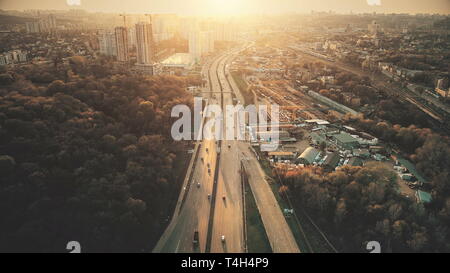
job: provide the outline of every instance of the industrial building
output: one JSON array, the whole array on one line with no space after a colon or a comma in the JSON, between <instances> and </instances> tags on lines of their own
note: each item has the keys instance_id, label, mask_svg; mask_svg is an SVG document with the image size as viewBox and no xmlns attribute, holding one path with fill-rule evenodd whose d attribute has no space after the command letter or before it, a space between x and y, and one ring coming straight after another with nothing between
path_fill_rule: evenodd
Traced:
<instances>
[{"instance_id":1,"label":"industrial building","mask_svg":"<svg viewBox=\"0 0 450 273\"><path fill-rule=\"evenodd\" d=\"M317 158L320 153L320 151L314 148L310 147L309 147L299 156L297 160L298 164L310 165L314 163L316 158Z\"/></svg>"},{"instance_id":2,"label":"industrial building","mask_svg":"<svg viewBox=\"0 0 450 273\"><path fill-rule=\"evenodd\" d=\"M323 164L324 169L327 171L334 171L340 161L340 158L339 153L335 152L328 155L327 156Z\"/></svg>"},{"instance_id":3,"label":"industrial building","mask_svg":"<svg viewBox=\"0 0 450 273\"><path fill-rule=\"evenodd\" d=\"M308 94L310 96L319 101L336 110L345 114L349 113L350 114L355 115L359 115L360 113L348 107L334 101L317 93L313 91L309 91Z\"/></svg>"},{"instance_id":4,"label":"industrial building","mask_svg":"<svg viewBox=\"0 0 450 273\"><path fill-rule=\"evenodd\" d=\"M353 137L350 134L343 132L340 133L335 135L333 135L333 139L337 145L343 149L347 150L351 150L359 147L359 143L358 140Z\"/></svg>"}]
</instances>

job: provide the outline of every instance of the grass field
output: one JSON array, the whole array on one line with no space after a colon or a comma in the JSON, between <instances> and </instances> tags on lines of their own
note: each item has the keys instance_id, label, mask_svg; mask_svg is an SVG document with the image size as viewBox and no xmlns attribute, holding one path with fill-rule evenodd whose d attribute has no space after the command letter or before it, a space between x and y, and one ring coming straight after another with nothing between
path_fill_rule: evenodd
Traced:
<instances>
[{"instance_id":1,"label":"grass field","mask_svg":"<svg viewBox=\"0 0 450 273\"><path fill-rule=\"evenodd\" d=\"M298 223L294 216L288 217L285 219L289 225L298 245L302 253L329 253L333 252L324 239L308 218L306 216L303 211L296 209L296 214L298 219ZM260 164L269 179L270 186L278 202L281 209L290 208L287 200L280 195L279 190L280 186L275 177L273 176L269 161L260 154Z\"/></svg>"},{"instance_id":2,"label":"grass field","mask_svg":"<svg viewBox=\"0 0 450 273\"><path fill-rule=\"evenodd\" d=\"M272 250L258 209L253 195L251 190L247 182L245 184L245 198L246 216L247 238L247 245L249 253L272 253Z\"/></svg>"},{"instance_id":3,"label":"grass field","mask_svg":"<svg viewBox=\"0 0 450 273\"><path fill-rule=\"evenodd\" d=\"M236 72L231 72L231 74L242 95L244 98L244 104L247 105L254 104L254 97L253 93L248 90L248 85L240 75Z\"/></svg>"}]
</instances>

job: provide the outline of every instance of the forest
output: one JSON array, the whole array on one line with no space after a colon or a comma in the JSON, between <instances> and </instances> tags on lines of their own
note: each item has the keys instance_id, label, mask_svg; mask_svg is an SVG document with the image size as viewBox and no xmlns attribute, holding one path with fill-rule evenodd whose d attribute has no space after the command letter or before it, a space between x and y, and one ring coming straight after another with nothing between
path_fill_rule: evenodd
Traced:
<instances>
[{"instance_id":1,"label":"forest","mask_svg":"<svg viewBox=\"0 0 450 273\"><path fill-rule=\"evenodd\" d=\"M22 66L10 71L0 71L0 200L0 252L65 252L67 242L75 240L80 242L83 252L134 252L151 251L167 223L167 216L171 214L170 201L175 199L179 190L178 177L185 163L186 143L174 142L170 136L171 119L170 114L173 105L180 104L192 105L193 100L185 87L192 83L190 78L167 76L144 77L130 74L103 58L93 61L78 56L70 58L67 62L56 59L52 64Z\"/></svg>"},{"instance_id":2,"label":"forest","mask_svg":"<svg viewBox=\"0 0 450 273\"><path fill-rule=\"evenodd\" d=\"M380 242L384 252L450 252L450 141L448 137L440 135L427 128L421 128L411 125L406 127L381 120L372 120L347 115L344 122L361 130L372 134L399 151L403 156L410 159L430 183L426 186L431 190L432 202L422 205L400 195L398 191L397 176L391 168L380 163L367 165L363 167L346 167L331 173L324 172L322 168L314 167L292 171L281 168L278 172L282 174L283 180L298 209L305 209L325 231L337 248L343 252L358 252L365 251L365 242L374 240Z\"/></svg>"},{"instance_id":3,"label":"forest","mask_svg":"<svg viewBox=\"0 0 450 273\"><path fill-rule=\"evenodd\" d=\"M450 215L450 199L439 211L418 204L397 193L397 175L392 170L381 163L371 163L363 167L354 167L346 166L339 170L331 173L325 173L320 167L309 167L305 169L288 170L282 168L278 170L294 201L295 210L306 210L326 234L330 240L339 252L366 252L366 244L370 241L380 241L382 253L437 252L449 252L450 248L448 231Z\"/></svg>"}]
</instances>

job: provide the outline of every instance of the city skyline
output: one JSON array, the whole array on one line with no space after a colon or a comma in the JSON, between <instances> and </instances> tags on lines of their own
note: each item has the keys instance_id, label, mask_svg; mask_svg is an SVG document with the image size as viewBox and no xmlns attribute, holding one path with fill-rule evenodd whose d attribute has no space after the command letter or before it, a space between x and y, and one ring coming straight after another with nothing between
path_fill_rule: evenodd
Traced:
<instances>
[{"instance_id":1,"label":"city skyline","mask_svg":"<svg viewBox=\"0 0 450 273\"><path fill-rule=\"evenodd\" d=\"M71 0L49 0L39 1L39 3L25 0L4 0L0 5L0 9L13 10L39 9L44 10L52 9L57 10L64 10L77 8L95 12L118 12L139 13L143 12L168 13L174 13L186 15L198 15L215 14L230 15L249 14L290 13L294 12L301 13L307 13L313 11L331 11L339 13L365 13L369 12L388 13L431 13L450 14L450 0L413 1L403 0L382 0L378 1L358 0L343 0L339 1L325 0L315 2L303 0L283 0L280 6L280 1L270 0L189 0L185 1L173 0L151 2L143 0L133 0L125 2L114 0L110 1L102 0L95 1Z\"/></svg>"}]
</instances>

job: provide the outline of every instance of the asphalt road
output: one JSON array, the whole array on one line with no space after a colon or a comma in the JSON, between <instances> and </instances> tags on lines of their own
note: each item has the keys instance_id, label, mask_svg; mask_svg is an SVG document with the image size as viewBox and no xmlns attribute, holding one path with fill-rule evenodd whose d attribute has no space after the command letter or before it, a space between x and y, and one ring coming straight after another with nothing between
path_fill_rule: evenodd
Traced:
<instances>
[{"instance_id":1,"label":"asphalt road","mask_svg":"<svg viewBox=\"0 0 450 273\"><path fill-rule=\"evenodd\" d=\"M211 253L228 253L226 252L236 253L245 252L244 230L243 223L243 214L242 189L240 171L240 162L238 150L238 140L225 140L222 143L218 177L217 191L214 216L212 228L211 249ZM219 62L218 73L223 93L223 99L224 107L227 105L233 105L231 90L225 77L224 68L229 59L228 57ZM224 114L224 136L227 131L226 124L227 118ZM225 236L225 241L220 240L222 236Z\"/></svg>"},{"instance_id":2,"label":"asphalt road","mask_svg":"<svg viewBox=\"0 0 450 273\"><path fill-rule=\"evenodd\" d=\"M240 149L242 153L244 168L248 176L248 180L252 191L264 225L268 239L274 253L300 253L300 250L290 228L274 195L265 177L266 176L259 163L254 153L250 150L250 146L246 143L242 143Z\"/></svg>"},{"instance_id":3,"label":"asphalt road","mask_svg":"<svg viewBox=\"0 0 450 273\"><path fill-rule=\"evenodd\" d=\"M152 252L173 253L181 253L204 252L208 250L213 253L236 253L245 252L242 193L242 189L240 173L241 161L249 172L249 182L257 203L271 245L274 252L296 253L300 252L295 240L271 189L266 180L259 163L249 150L250 144L244 141L232 140L217 141L213 140L202 140L195 148L174 213L170 223ZM212 92L209 97L209 104L220 104L223 96L223 105L233 105L232 91L237 99L243 102L243 98L233 80L224 69L228 63L238 51L232 51L224 54L213 60L211 66L206 66ZM199 232L199 246L194 248L193 239L195 230ZM226 123L226 116L224 116L224 127ZM207 198L211 194L211 201ZM225 236L224 242L221 237ZM230 82L226 81L227 76ZM198 156L194 155L198 152Z\"/></svg>"},{"instance_id":4,"label":"asphalt road","mask_svg":"<svg viewBox=\"0 0 450 273\"><path fill-rule=\"evenodd\" d=\"M249 183L262 219L263 224L273 252L276 253L300 253L300 250L289 226L276 199L263 171L254 153L253 153L249 142L237 142L235 146L231 146L236 150L237 155L243 164L248 177ZM229 77L229 83L231 84L231 88L238 100L243 101L242 95L232 77Z\"/></svg>"},{"instance_id":5,"label":"asphalt road","mask_svg":"<svg viewBox=\"0 0 450 273\"><path fill-rule=\"evenodd\" d=\"M190 163L178 201L174 214L169 225L154 248L153 252L162 253L182 253L205 252L206 248L206 239L208 230L211 202L207 196L212 194L217 156L217 146L214 140L203 140L194 148L194 154L198 151L198 157L193 156ZM214 60L209 69L205 73L210 73L212 78L217 69L219 58ZM194 246L193 241L195 231L199 231L199 242L198 246ZM209 104L217 104L219 101L210 96ZM192 178L190 174L193 171ZM196 185L200 182L200 186ZM215 89L213 84L213 90Z\"/></svg>"}]
</instances>

